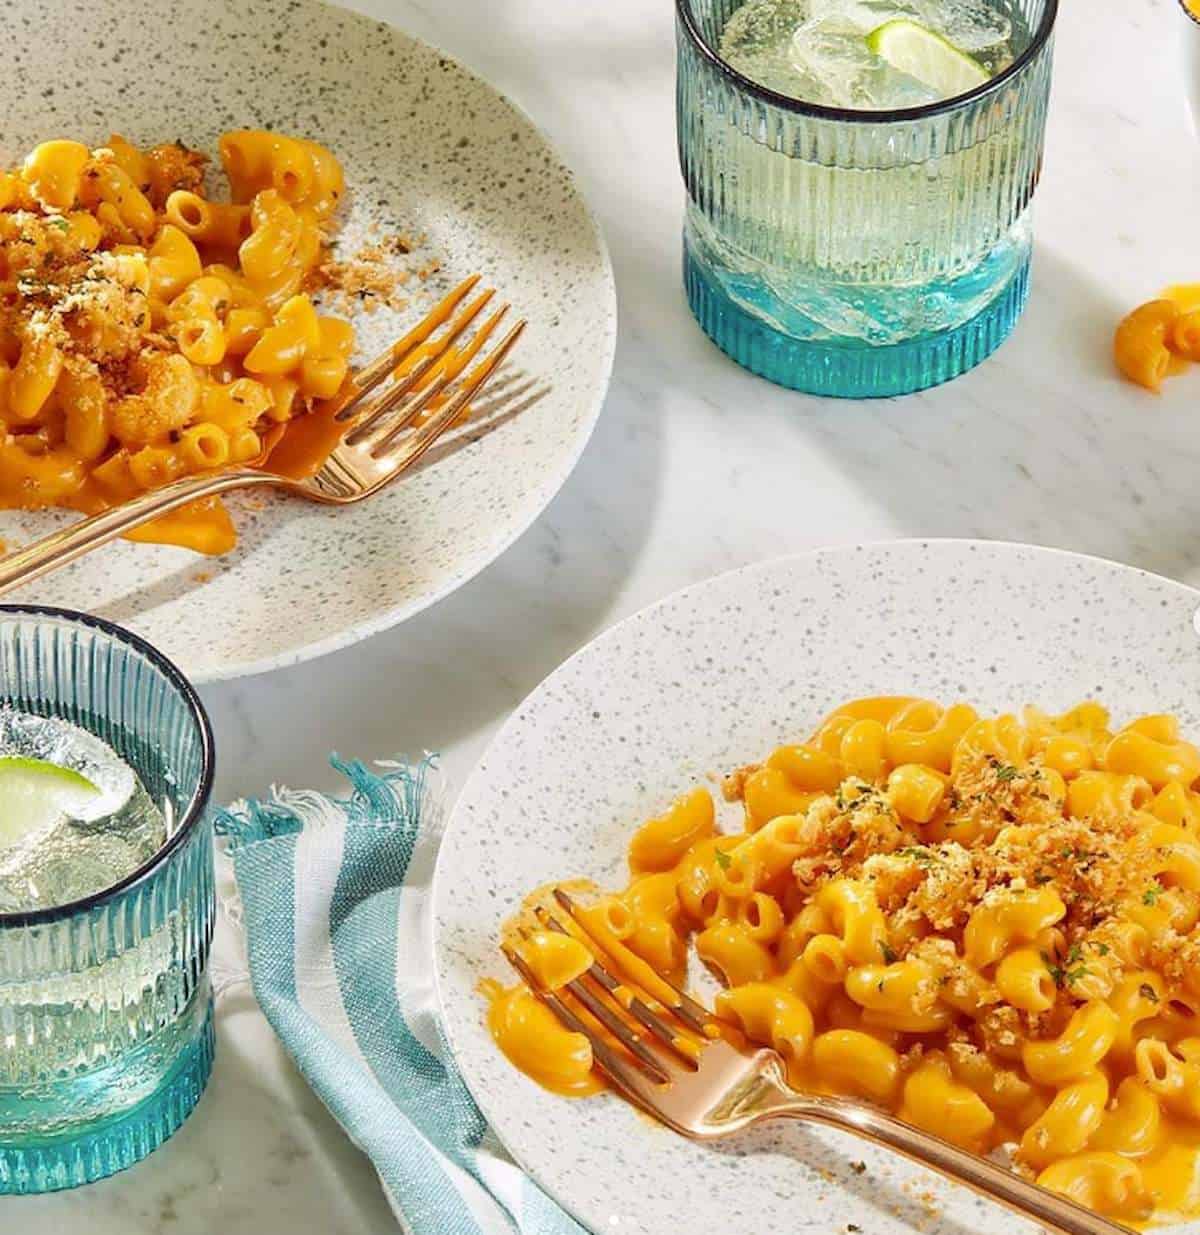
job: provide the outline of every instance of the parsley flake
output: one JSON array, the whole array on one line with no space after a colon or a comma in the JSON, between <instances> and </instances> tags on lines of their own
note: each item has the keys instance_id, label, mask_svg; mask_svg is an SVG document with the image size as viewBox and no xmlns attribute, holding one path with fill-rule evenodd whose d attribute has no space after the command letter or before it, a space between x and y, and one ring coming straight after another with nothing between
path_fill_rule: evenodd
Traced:
<instances>
[{"instance_id":1,"label":"parsley flake","mask_svg":"<svg viewBox=\"0 0 1200 1235\"><path fill-rule=\"evenodd\" d=\"M1017 767L1007 764L1001 764L996 767L995 772L997 781L1002 783L1009 782L1015 779L1019 774Z\"/></svg>"},{"instance_id":2,"label":"parsley flake","mask_svg":"<svg viewBox=\"0 0 1200 1235\"><path fill-rule=\"evenodd\" d=\"M1144 891L1142 898L1142 904L1149 906L1154 906L1162 889L1157 883L1154 883Z\"/></svg>"},{"instance_id":3,"label":"parsley flake","mask_svg":"<svg viewBox=\"0 0 1200 1235\"><path fill-rule=\"evenodd\" d=\"M731 863L731 858L728 853L720 849L714 850L714 859L717 865L723 870L728 870Z\"/></svg>"},{"instance_id":4,"label":"parsley flake","mask_svg":"<svg viewBox=\"0 0 1200 1235\"><path fill-rule=\"evenodd\" d=\"M897 955L887 942L881 942L880 946L883 957L886 964L892 964L897 959Z\"/></svg>"}]
</instances>

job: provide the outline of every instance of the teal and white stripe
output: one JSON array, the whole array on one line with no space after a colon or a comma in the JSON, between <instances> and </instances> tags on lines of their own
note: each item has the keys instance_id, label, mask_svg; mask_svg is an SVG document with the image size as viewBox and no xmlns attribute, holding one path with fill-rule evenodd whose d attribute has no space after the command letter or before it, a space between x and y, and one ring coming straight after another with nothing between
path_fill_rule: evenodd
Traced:
<instances>
[{"instance_id":1,"label":"teal and white stripe","mask_svg":"<svg viewBox=\"0 0 1200 1235\"><path fill-rule=\"evenodd\" d=\"M355 1143L371 1158L404 1231L419 1235L583 1235L583 1229L531 1183L494 1138L451 1062L436 1016L428 899L441 813L429 785L430 765L383 764L380 774L333 757L333 765L348 777L354 792L343 800L305 792L276 791L268 802L238 802L216 816L217 831L228 838L244 914L251 981L264 1013L312 1087Z\"/></svg>"}]
</instances>

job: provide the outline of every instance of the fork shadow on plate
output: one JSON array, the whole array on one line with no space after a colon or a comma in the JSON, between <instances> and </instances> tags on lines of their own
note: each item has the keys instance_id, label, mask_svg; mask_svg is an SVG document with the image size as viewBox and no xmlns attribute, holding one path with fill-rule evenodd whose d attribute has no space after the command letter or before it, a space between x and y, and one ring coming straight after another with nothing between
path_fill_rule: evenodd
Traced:
<instances>
[{"instance_id":1,"label":"fork shadow on plate","mask_svg":"<svg viewBox=\"0 0 1200 1235\"><path fill-rule=\"evenodd\" d=\"M502 368L488 388L486 396L471 403L469 417L449 432L426 452L425 456L405 474L412 475L436 464L483 439L545 398L552 390L550 384L522 370Z\"/></svg>"},{"instance_id":2,"label":"fork shadow on plate","mask_svg":"<svg viewBox=\"0 0 1200 1235\"><path fill-rule=\"evenodd\" d=\"M855 1202L840 1212L830 1213L824 1228L831 1235L858 1230L854 1210L862 1207L864 1219L861 1229L871 1235L878 1229L865 1210L869 1207L891 1226L928 1235L974 1235L981 1227L972 1214L969 1223L945 1212L952 1202L960 1211L963 1203L992 1211L993 1207L964 1189L952 1188L937 1176L903 1164L903 1160L844 1133L829 1131L838 1143L834 1146L817 1135L811 1126L791 1121L781 1121L751 1129L728 1141L711 1142L705 1147L713 1152L741 1159L768 1153L793 1158L814 1175L813 1186L817 1191L842 1192ZM888 1177L893 1165L914 1171L911 1185ZM1001 1210L994 1211L1019 1229L1021 1221ZM831 1198L818 1196L818 1204L828 1203Z\"/></svg>"}]
</instances>

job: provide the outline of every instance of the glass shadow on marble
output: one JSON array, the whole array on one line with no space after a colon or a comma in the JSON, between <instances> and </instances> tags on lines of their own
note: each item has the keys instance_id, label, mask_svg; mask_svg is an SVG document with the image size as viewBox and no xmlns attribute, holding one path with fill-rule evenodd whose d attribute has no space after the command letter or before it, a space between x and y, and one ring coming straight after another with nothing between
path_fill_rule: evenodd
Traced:
<instances>
[{"instance_id":1,"label":"glass shadow on marble","mask_svg":"<svg viewBox=\"0 0 1200 1235\"><path fill-rule=\"evenodd\" d=\"M173 665L138 637L99 619L62 610L0 605L0 700L20 713L61 718L101 738L130 766L171 824L164 844L149 859L105 890L58 906L0 913L0 1195L46 1192L106 1177L145 1157L175 1131L194 1107L209 1077L213 1059L212 999L206 969L215 911L211 824L205 814L213 777L213 743L208 719L192 687Z\"/></svg>"},{"instance_id":2,"label":"glass shadow on marble","mask_svg":"<svg viewBox=\"0 0 1200 1235\"><path fill-rule=\"evenodd\" d=\"M1057 0L985 0L1011 22L1013 59L992 78L959 97L891 110L864 111L797 101L743 76L717 54L723 29L742 0L677 0L677 139L687 198L684 232L684 280L691 309L708 335L739 364L781 385L821 395L862 398L907 393L947 381L979 363L1006 339L1027 300L1032 236L1028 209L1041 171Z\"/></svg>"}]
</instances>

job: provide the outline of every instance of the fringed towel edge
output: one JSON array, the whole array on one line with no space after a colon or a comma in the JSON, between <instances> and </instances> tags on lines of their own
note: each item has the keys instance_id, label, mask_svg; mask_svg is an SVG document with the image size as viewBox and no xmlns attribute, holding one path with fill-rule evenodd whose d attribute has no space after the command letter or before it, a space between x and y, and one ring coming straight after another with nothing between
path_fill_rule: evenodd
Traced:
<instances>
[{"instance_id":1,"label":"fringed towel edge","mask_svg":"<svg viewBox=\"0 0 1200 1235\"><path fill-rule=\"evenodd\" d=\"M346 822L375 827L398 828L415 834L430 798L429 775L437 766L437 756L428 753L419 761L377 760L378 773L359 760L344 761L335 753L330 756L330 765L348 779L352 792L345 798L273 786L267 799L240 799L214 813L214 829L225 841L230 854L269 840L315 828L338 826Z\"/></svg>"}]
</instances>

